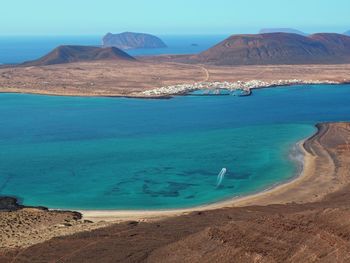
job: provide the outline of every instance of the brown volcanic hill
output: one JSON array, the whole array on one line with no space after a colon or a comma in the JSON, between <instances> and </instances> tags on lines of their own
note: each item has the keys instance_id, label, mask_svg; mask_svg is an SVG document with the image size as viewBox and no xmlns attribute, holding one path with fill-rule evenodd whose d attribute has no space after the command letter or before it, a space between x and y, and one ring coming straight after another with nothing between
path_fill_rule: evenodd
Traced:
<instances>
[{"instance_id":1,"label":"brown volcanic hill","mask_svg":"<svg viewBox=\"0 0 350 263\"><path fill-rule=\"evenodd\" d=\"M136 59L134 58L123 51L115 47L103 48L88 46L79 46L68 45L64 46L59 46L49 53L41 58L37 60L22 63L21 66L38 66L67 63L85 61L108 60L127 60L131 61Z\"/></svg>"},{"instance_id":2,"label":"brown volcanic hill","mask_svg":"<svg viewBox=\"0 0 350 263\"><path fill-rule=\"evenodd\" d=\"M192 62L205 63L219 65L253 65L276 64L327 64L350 63L350 37L339 34L327 34L327 33L311 35L307 37L296 34L284 33L270 33L268 34L244 35L233 35L215 46L191 58Z\"/></svg>"},{"instance_id":3,"label":"brown volcanic hill","mask_svg":"<svg viewBox=\"0 0 350 263\"><path fill-rule=\"evenodd\" d=\"M331 54L338 55L345 55L349 56L350 54L350 37L345 35L333 33L319 33L317 34L311 35L310 38L323 43L323 44Z\"/></svg>"}]
</instances>

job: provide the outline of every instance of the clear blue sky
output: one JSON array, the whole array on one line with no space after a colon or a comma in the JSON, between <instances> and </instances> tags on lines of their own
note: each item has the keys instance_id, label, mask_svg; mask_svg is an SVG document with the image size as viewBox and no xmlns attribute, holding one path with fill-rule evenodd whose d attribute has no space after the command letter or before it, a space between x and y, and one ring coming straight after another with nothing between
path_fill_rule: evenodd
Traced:
<instances>
[{"instance_id":1,"label":"clear blue sky","mask_svg":"<svg viewBox=\"0 0 350 263\"><path fill-rule=\"evenodd\" d=\"M342 32L350 29L350 0L169 0L36 0L2 0L0 14L0 35L100 35L107 32L134 31L162 34L189 34L193 33L206 34L254 33L264 27L291 27L310 32L323 31L331 31Z\"/></svg>"}]
</instances>

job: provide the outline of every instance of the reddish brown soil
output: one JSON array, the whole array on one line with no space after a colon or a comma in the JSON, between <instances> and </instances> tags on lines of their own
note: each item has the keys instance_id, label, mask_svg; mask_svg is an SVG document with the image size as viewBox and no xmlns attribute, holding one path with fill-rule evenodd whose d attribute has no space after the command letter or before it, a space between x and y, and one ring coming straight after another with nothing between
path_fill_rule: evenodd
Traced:
<instances>
[{"instance_id":1,"label":"reddish brown soil","mask_svg":"<svg viewBox=\"0 0 350 263\"><path fill-rule=\"evenodd\" d=\"M271 33L269 34L241 35L234 35L219 43L213 47L199 54L189 58L189 62L200 63L206 63L218 65L260 65L283 64L295 65L300 64L338 64L350 62L350 37L342 34L324 33L316 34L308 36L304 36L296 34L284 33Z\"/></svg>"},{"instance_id":2,"label":"reddish brown soil","mask_svg":"<svg viewBox=\"0 0 350 263\"><path fill-rule=\"evenodd\" d=\"M264 81L297 79L302 80L310 80L350 82L350 64L344 65L314 65L242 66L228 67L208 65L199 65L164 62L174 60L164 56L156 57L138 58L139 61L115 61L111 60L62 64L45 66L6 68L0 68L0 92L12 92L57 95L88 96L129 96L136 97L143 96L142 91L158 88L164 86L205 81L231 81L229 82L240 81L260 80Z\"/></svg>"}]
</instances>

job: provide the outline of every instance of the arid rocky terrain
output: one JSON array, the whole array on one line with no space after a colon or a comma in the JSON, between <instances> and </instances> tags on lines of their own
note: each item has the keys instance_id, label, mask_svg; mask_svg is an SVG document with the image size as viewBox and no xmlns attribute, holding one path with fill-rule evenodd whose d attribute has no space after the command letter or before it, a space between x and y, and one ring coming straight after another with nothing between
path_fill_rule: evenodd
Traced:
<instances>
[{"instance_id":1,"label":"arid rocky terrain","mask_svg":"<svg viewBox=\"0 0 350 263\"><path fill-rule=\"evenodd\" d=\"M165 56L157 57L138 58L138 61L113 61L115 60L82 62L43 66L21 67L0 68L0 92L32 93L36 94L90 96L120 96L143 97L142 91L178 84L189 84L204 81L242 81L259 80L264 81L297 79L308 80L350 82L350 64L340 65L287 65L243 66L230 67L207 65L195 65L160 61L168 60Z\"/></svg>"},{"instance_id":2,"label":"arid rocky terrain","mask_svg":"<svg viewBox=\"0 0 350 263\"><path fill-rule=\"evenodd\" d=\"M91 230L108 225L102 222L95 223L82 219L82 215L77 212L65 211L49 210L43 207L26 207L18 204L16 198L0 197L0 250L3 251L14 249L19 247L24 248L36 243L43 242L57 236L67 235L81 231Z\"/></svg>"}]
</instances>

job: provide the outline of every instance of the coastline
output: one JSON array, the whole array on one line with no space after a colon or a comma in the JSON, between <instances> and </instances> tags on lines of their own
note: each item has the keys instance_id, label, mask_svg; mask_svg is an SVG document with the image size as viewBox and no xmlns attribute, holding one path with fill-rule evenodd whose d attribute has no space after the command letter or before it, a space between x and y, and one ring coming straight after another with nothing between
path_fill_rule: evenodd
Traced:
<instances>
[{"instance_id":1,"label":"coastline","mask_svg":"<svg viewBox=\"0 0 350 263\"><path fill-rule=\"evenodd\" d=\"M298 178L286 186L281 186L279 191L270 192L245 202L253 205L242 206L238 205L214 210L198 211L179 216L166 217L162 220L149 220L149 222L139 222L135 220L123 223L104 222L109 226L95 230L82 232L58 238L54 238L33 246L6 252L0 258L11 261L15 258L25 262L29 260L46 262L58 260L73 262L84 260L91 262L115 260L119 262L163 262L165 257L170 262L210 262L221 261L228 262L227 258L239 262L282 262L286 261L291 262L348 262L350 247L349 239L350 233L350 225L346 218L350 218L350 123L337 122L317 124L318 132L303 143L303 147L306 153L303 177Z\"/></svg>"},{"instance_id":2,"label":"coastline","mask_svg":"<svg viewBox=\"0 0 350 263\"><path fill-rule=\"evenodd\" d=\"M60 92L37 90L32 90L22 91L24 89L0 87L0 94L22 94L35 95L50 96L65 97L110 98L119 98L142 99L170 99L179 96L185 96L190 95L191 92L199 90L228 90L232 92L239 90L243 91L246 93L238 96L243 97L252 95L254 90L261 89L305 85L343 85L350 84L350 81L317 80L305 80L289 79L291 80L262 81L258 80L230 82L213 82L186 84L181 84L173 86L150 89L138 93L124 94L113 93L109 94L98 93ZM210 96L218 96L221 94L214 94ZM204 95L196 95L199 96L206 96Z\"/></svg>"},{"instance_id":3,"label":"coastline","mask_svg":"<svg viewBox=\"0 0 350 263\"><path fill-rule=\"evenodd\" d=\"M350 64L345 64L340 68L338 64L328 65L271 65L241 66L229 67L209 65L162 62L153 62L117 63L110 61L80 62L43 66L0 68L0 93L38 94L42 95L88 97L116 97L158 99L184 95L188 92L202 88L215 90L221 88L233 91L239 89L244 90L249 95L252 90L259 88L269 88L279 86L306 84L345 84L350 83L348 72L350 68Z\"/></svg>"},{"instance_id":4,"label":"coastline","mask_svg":"<svg viewBox=\"0 0 350 263\"><path fill-rule=\"evenodd\" d=\"M44 245L48 242L56 242L65 238L70 239L72 234L76 236L89 234L94 235L110 229L126 229L131 232L142 227L152 227L152 232L160 226L169 226L170 230L177 232L177 228L192 229L188 223L200 228L197 220L203 220L203 225L212 226L225 221L230 221L233 217L240 221L240 215L255 219L262 213L280 213L281 209L287 211L308 211L315 207L341 207L349 201L343 194L349 192L350 182L349 170L350 154L350 123L338 123L328 123L316 124L317 132L306 140L298 143L300 149L304 154L304 166L301 173L287 181L258 193L243 197L234 198L209 205L187 209L150 211L79 211L83 214L73 212L45 209L15 207L14 211L0 212L0 221L5 227L0 230L0 236L4 241L0 250L0 258L2 249L12 249L16 248L25 249L30 246L41 243ZM171 222L181 222L174 226ZM46 226L45 231L42 227L43 222ZM59 239L51 239L54 237L62 237ZM164 231L161 227L161 236ZM40 230L40 235L36 234Z\"/></svg>"},{"instance_id":5,"label":"coastline","mask_svg":"<svg viewBox=\"0 0 350 263\"><path fill-rule=\"evenodd\" d=\"M123 94L113 93L109 94L97 93L88 93L60 92L37 90L29 90L23 91L23 89L17 88L10 88L0 87L0 94L16 94L60 97L105 98L117 98L140 99L171 99L180 96L188 96L191 92L203 89L204 90L226 90L225 85L229 84L235 87L227 89L232 92L240 90L246 93L238 96L240 97L251 96L254 90L263 89L284 87L306 85L345 85L350 84L350 81L314 80L282 80L266 82L257 80L243 82L239 81L230 83L228 82L217 82L209 83L210 88L206 88L206 85L202 83L182 84L179 86L185 85L186 87L179 90L169 91L168 88L172 89L172 86L146 90L142 92L127 94ZM220 94L213 94L212 96L220 96ZM198 96L207 96L205 95L195 95ZM219 86L224 83L224 86ZM280 82L279 84L275 82ZM199 85L199 87L195 86ZM256 84L249 84L254 83Z\"/></svg>"},{"instance_id":6,"label":"coastline","mask_svg":"<svg viewBox=\"0 0 350 263\"><path fill-rule=\"evenodd\" d=\"M297 170L294 176L286 180L278 182L262 190L244 195L231 197L223 200L209 203L202 205L185 208L171 209L143 210L88 210L51 208L41 207L51 212L76 212L82 215L82 219L95 222L103 221L114 222L123 222L132 220L141 221L160 220L169 217L178 216L195 212L219 209L221 208L242 206L256 204L263 198L284 188L289 187L298 181L302 180L305 175L304 170L305 164L305 160L307 153L304 147L304 145L308 140L318 136L320 131L318 128L315 133L308 138L300 141L295 144L289 155L296 156L294 160L291 156L293 162L296 162ZM42 208L40 207L34 207L20 206L26 209L29 208ZM303 156L299 161L297 157L299 155ZM18 200L15 196L14 200Z\"/></svg>"},{"instance_id":7,"label":"coastline","mask_svg":"<svg viewBox=\"0 0 350 263\"><path fill-rule=\"evenodd\" d=\"M338 85L350 83L346 81L318 80L309 80L291 79L264 81L255 79L250 81L220 82L199 82L191 84L182 84L170 86L166 86L159 88L143 91L141 94L146 97L150 97L175 96L180 96L187 95L191 92L199 90L214 90L212 91L227 90L233 92L239 90L245 92L245 94L239 96L251 96L253 89L258 89L280 87L285 87L295 85Z\"/></svg>"},{"instance_id":8,"label":"coastline","mask_svg":"<svg viewBox=\"0 0 350 263\"><path fill-rule=\"evenodd\" d=\"M95 221L101 221L122 222L134 220L139 221L161 220L168 217L184 215L194 212L213 210L231 207L238 207L255 205L283 204L292 202L299 203L304 203L316 201L324 196L321 192L317 194L317 199L315 195L306 194L294 195L294 191L304 183L312 181L316 175L315 168L316 157L308 150L310 144L315 143L328 129L328 123L316 125L317 130L313 135L308 138L297 143L296 146L303 156L302 161L299 165L297 175L286 181L283 181L261 191L243 196L235 197L213 203L189 208L177 209L149 210L76 210L82 214L84 219ZM321 150L322 146L320 149L324 155L325 150Z\"/></svg>"}]
</instances>

